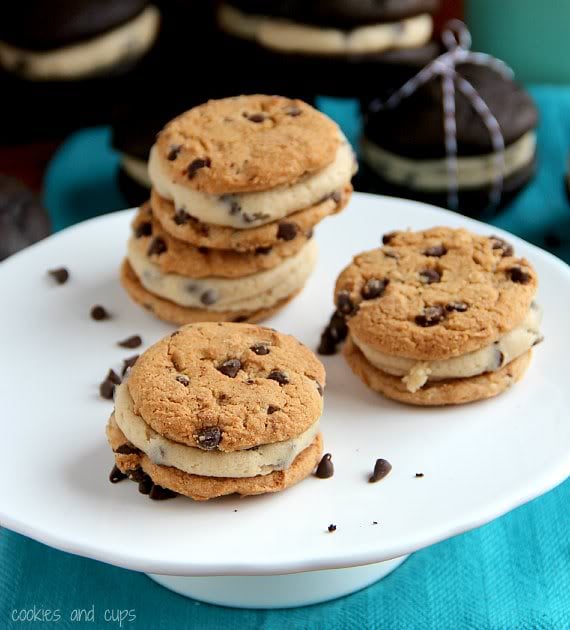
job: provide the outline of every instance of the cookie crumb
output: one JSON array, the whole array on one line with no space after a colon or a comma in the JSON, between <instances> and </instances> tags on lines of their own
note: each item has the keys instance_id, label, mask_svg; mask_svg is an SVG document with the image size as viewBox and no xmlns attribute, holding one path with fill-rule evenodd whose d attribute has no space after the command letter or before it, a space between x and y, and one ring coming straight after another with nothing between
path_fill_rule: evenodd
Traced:
<instances>
[{"instance_id":1,"label":"cookie crumb","mask_svg":"<svg viewBox=\"0 0 570 630\"><path fill-rule=\"evenodd\" d=\"M331 533L335 532L337 530L337 526L334 524L330 524L327 529L328 529L328 532Z\"/></svg>"}]
</instances>

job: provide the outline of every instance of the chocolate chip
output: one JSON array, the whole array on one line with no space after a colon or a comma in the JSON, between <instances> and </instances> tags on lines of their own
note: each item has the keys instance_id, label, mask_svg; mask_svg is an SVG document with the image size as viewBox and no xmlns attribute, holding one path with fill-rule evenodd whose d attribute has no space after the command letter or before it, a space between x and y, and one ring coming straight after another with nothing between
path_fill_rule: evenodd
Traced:
<instances>
[{"instance_id":1,"label":"chocolate chip","mask_svg":"<svg viewBox=\"0 0 570 630\"><path fill-rule=\"evenodd\" d=\"M324 479L332 477L334 474L334 466L331 457L332 457L330 453L323 454L323 456L316 470L315 475L319 478Z\"/></svg>"},{"instance_id":2,"label":"chocolate chip","mask_svg":"<svg viewBox=\"0 0 570 630\"><path fill-rule=\"evenodd\" d=\"M241 315L236 317L232 320L234 323L243 323L243 322L247 321L248 317L245 315Z\"/></svg>"},{"instance_id":3,"label":"chocolate chip","mask_svg":"<svg viewBox=\"0 0 570 630\"><path fill-rule=\"evenodd\" d=\"M122 341L118 342L118 344L120 347L132 349L139 347L142 343L142 338L138 335L134 335L127 338Z\"/></svg>"},{"instance_id":4,"label":"chocolate chip","mask_svg":"<svg viewBox=\"0 0 570 630\"><path fill-rule=\"evenodd\" d=\"M276 406L272 405L268 405L270 406L267 409L267 414L270 415L278 411L280 411L280 408Z\"/></svg>"},{"instance_id":5,"label":"chocolate chip","mask_svg":"<svg viewBox=\"0 0 570 630\"><path fill-rule=\"evenodd\" d=\"M369 482L372 483L379 481L388 475L392 469L392 465L388 461L384 459L377 459L375 464L373 473L369 478Z\"/></svg>"},{"instance_id":6,"label":"chocolate chip","mask_svg":"<svg viewBox=\"0 0 570 630\"><path fill-rule=\"evenodd\" d=\"M518 283L525 285L529 283L531 279L531 275L527 272L523 270L519 267L511 267L508 271L510 278L513 282Z\"/></svg>"},{"instance_id":7,"label":"chocolate chip","mask_svg":"<svg viewBox=\"0 0 570 630\"><path fill-rule=\"evenodd\" d=\"M121 383L121 377L117 374L113 371L115 370L110 369L107 374L105 380L108 380L117 385Z\"/></svg>"},{"instance_id":8,"label":"chocolate chip","mask_svg":"<svg viewBox=\"0 0 570 630\"><path fill-rule=\"evenodd\" d=\"M269 354L270 351L266 344L258 343L250 347L250 350L254 352L257 355L261 356Z\"/></svg>"},{"instance_id":9,"label":"chocolate chip","mask_svg":"<svg viewBox=\"0 0 570 630\"><path fill-rule=\"evenodd\" d=\"M187 168L187 175L189 179L193 179L199 170L203 168L208 168L211 166L211 162L210 158L206 157L207 158L199 158L195 159L191 162Z\"/></svg>"},{"instance_id":10,"label":"chocolate chip","mask_svg":"<svg viewBox=\"0 0 570 630\"><path fill-rule=\"evenodd\" d=\"M144 222L139 224L135 227L134 234L136 238L147 237L152 236L152 224L149 222Z\"/></svg>"},{"instance_id":11,"label":"chocolate chip","mask_svg":"<svg viewBox=\"0 0 570 630\"><path fill-rule=\"evenodd\" d=\"M110 318L109 314L103 306L99 305L96 305L91 308L90 315L92 319L96 321L100 321L105 320Z\"/></svg>"},{"instance_id":12,"label":"chocolate chip","mask_svg":"<svg viewBox=\"0 0 570 630\"><path fill-rule=\"evenodd\" d=\"M285 241L289 241L294 239L297 235L298 229L296 224L284 222L283 223L279 223L277 233L277 238Z\"/></svg>"},{"instance_id":13,"label":"chocolate chip","mask_svg":"<svg viewBox=\"0 0 570 630\"><path fill-rule=\"evenodd\" d=\"M423 255L431 257L441 257L447 253L446 247L442 244L438 245L435 245L424 250Z\"/></svg>"},{"instance_id":14,"label":"chocolate chip","mask_svg":"<svg viewBox=\"0 0 570 630\"><path fill-rule=\"evenodd\" d=\"M440 282L441 278L440 274L437 270L433 269L426 269L419 272L421 282L425 284L430 284Z\"/></svg>"},{"instance_id":15,"label":"chocolate chip","mask_svg":"<svg viewBox=\"0 0 570 630\"><path fill-rule=\"evenodd\" d=\"M328 532L331 533L335 532L337 528L338 527L334 524L330 524L328 527Z\"/></svg>"},{"instance_id":16,"label":"chocolate chip","mask_svg":"<svg viewBox=\"0 0 570 630\"><path fill-rule=\"evenodd\" d=\"M124 377L128 370L134 366L136 362L139 357L139 355L134 355L124 360L123 361L123 365L122 376Z\"/></svg>"},{"instance_id":17,"label":"chocolate chip","mask_svg":"<svg viewBox=\"0 0 570 630\"><path fill-rule=\"evenodd\" d=\"M162 254L167 251L167 246L164 240L159 237L153 239L148 248L147 253L148 256L156 255L158 256Z\"/></svg>"},{"instance_id":18,"label":"chocolate chip","mask_svg":"<svg viewBox=\"0 0 570 630\"><path fill-rule=\"evenodd\" d=\"M269 218L269 215L267 213L259 212L252 213L252 214L243 212L242 218L245 223L252 223L256 221L264 220Z\"/></svg>"},{"instance_id":19,"label":"chocolate chip","mask_svg":"<svg viewBox=\"0 0 570 630\"><path fill-rule=\"evenodd\" d=\"M66 268L62 267L56 269L48 270L48 274L54 279L57 284L62 284L66 283L70 276L69 272Z\"/></svg>"},{"instance_id":20,"label":"chocolate chip","mask_svg":"<svg viewBox=\"0 0 570 630\"><path fill-rule=\"evenodd\" d=\"M267 255L272 252L272 247L270 246L266 246L268 247L257 247L255 250L255 255Z\"/></svg>"},{"instance_id":21,"label":"chocolate chip","mask_svg":"<svg viewBox=\"0 0 570 630\"><path fill-rule=\"evenodd\" d=\"M99 392L101 397L108 400L112 400L113 398L115 383L108 379L106 379L99 385Z\"/></svg>"},{"instance_id":22,"label":"chocolate chip","mask_svg":"<svg viewBox=\"0 0 570 630\"><path fill-rule=\"evenodd\" d=\"M323 386L320 382L316 381L315 382L317 390L317 391L321 397L324 395L324 390Z\"/></svg>"},{"instance_id":23,"label":"chocolate chip","mask_svg":"<svg viewBox=\"0 0 570 630\"><path fill-rule=\"evenodd\" d=\"M395 231L384 234L382 237L382 244L385 245L389 244L391 241L399 232Z\"/></svg>"},{"instance_id":24,"label":"chocolate chip","mask_svg":"<svg viewBox=\"0 0 570 630\"><path fill-rule=\"evenodd\" d=\"M154 483L149 493L149 498L152 500L166 500L177 497L178 495L177 493L169 489L163 487Z\"/></svg>"},{"instance_id":25,"label":"chocolate chip","mask_svg":"<svg viewBox=\"0 0 570 630\"><path fill-rule=\"evenodd\" d=\"M377 521L373 521L372 524L374 525L378 525L378 522Z\"/></svg>"},{"instance_id":26,"label":"chocolate chip","mask_svg":"<svg viewBox=\"0 0 570 630\"><path fill-rule=\"evenodd\" d=\"M183 225L189 222L189 221L191 217L184 209L178 209L175 213L173 218L174 222L178 225Z\"/></svg>"},{"instance_id":27,"label":"chocolate chip","mask_svg":"<svg viewBox=\"0 0 570 630\"><path fill-rule=\"evenodd\" d=\"M349 291L343 290L337 294L336 298L336 302L337 308L340 313L344 315L350 315L355 311L355 306L350 297Z\"/></svg>"},{"instance_id":28,"label":"chocolate chip","mask_svg":"<svg viewBox=\"0 0 570 630\"><path fill-rule=\"evenodd\" d=\"M218 296L216 289L210 289L201 294L200 301L205 305L211 305L217 302Z\"/></svg>"},{"instance_id":29,"label":"chocolate chip","mask_svg":"<svg viewBox=\"0 0 570 630\"><path fill-rule=\"evenodd\" d=\"M148 475L144 474L143 478L139 482L138 489L140 493L145 495L149 495L151 491L154 484L152 480Z\"/></svg>"},{"instance_id":30,"label":"chocolate chip","mask_svg":"<svg viewBox=\"0 0 570 630\"><path fill-rule=\"evenodd\" d=\"M447 304L446 303L445 309L449 312L455 311L460 312L464 312L468 310L468 305L464 302L456 301L458 302L451 302Z\"/></svg>"},{"instance_id":31,"label":"chocolate chip","mask_svg":"<svg viewBox=\"0 0 570 630\"><path fill-rule=\"evenodd\" d=\"M205 450L212 450L216 448L219 444L222 438L222 436L220 428L216 426L208 427L201 430L201 432L197 434L196 439L197 443L199 447Z\"/></svg>"},{"instance_id":32,"label":"chocolate chip","mask_svg":"<svg viewBox=\"0 0 570 630\"><path fill-rule=\"evenodd\" d=\"M366 283L362 289L361 293L363 300L369 300L377 298L382 296L385 290L389 283L389 279L382 279L370 278Z\"/></svg>"},{"instance_id":33,"label":"chocolate chip","mask_svg":"<svg viewBox=\"0 0 570 630\"><path fill-rule=\"evenodd\" d=\"M444 319L445 315L445 311L443 307L439 305L432 306L424 308L424 313L415 317L415 323L422 327L430 327L439 324Z\"/></svg>"},{"instance_id":34,"label":"chocolate chip","mask_svg":"<svg viewBox=\"0 0 570 630\"><path fill-rule=\"evenodd\" d=\"M240 359L228 359L216 368L223 374L231 378L235 378L242 366Z\"/></svg>"},{"instance_id":35,"label":"chocolate chip","mask_svg":"<svg viewBox=\"0 0 570 630\"><path fill-rule=\"evenodd\" d=\"M496 369L500 369L503 365L504 359L504 353L497 348L495 348L496 358Z\"/></svg>"},{"instance_id":36,"label":"chocolate chip","mask_svg":"<svg viewBox=\"0 0 570 630\"><path fill-rule=\"evenodd\" d=\"M124 473L115 465L112 470L109 476L109 479L111 483L117 483L127 478L127 475Z\"/></svg>"},{"instance_id":37,"label":"chocolate chip","mask_svg":"<svg viewBox=\"0 0 570 630\"><path fill-rule=\"evenodd\" d=\"M184 375L180 374L182 375L177 375L175 378L175 380L185 386L188 386L190 382L190 380L188 376Z\"/></svg>"},{"instance_id":38,"label":"chocolate chip","mask_svg":"<svg viewBox=\"0 0 570 630\"><path fill-rule=\"evenodd\" d=\"M284 386L290 382L288 376L283 372L279 370L272 370L267 377L268 379L276 381L280 386Z\"/></svg>"},{"instance_id":39,"label":"chocolate chip","mask_svg":"<svg viewBox=\"0 0 570 630\"><path fill-rule=\"evenodd\" d=\"M265 119L265 115L261 113L256 113L247 116L248 120L255 123L260 123L264 122Z\"/></svg>"},{"instance_id":40,"label":"chocolate chip","mask_svg":"<svg viewBox=\"0 0 570 630\"><path fill-rule=\"evenodd\" d=\"M129 479L135 482L139 483L148 479L150 479L143 470L139 467L127 471L127 475Z\"/></svg>"},{"instance_id":41,"label":"chocolate chip","mask_svg":"<svg viewBox=\"0 0 570 630\"><path fill-rule=\"evenodd\" d=\"M424 477L424 473L415 473L415 478L420 478Z\"/></svg>"},{"instance_id":42,"label":"chocolate chip","mask_svg":"<svg viewBox=\"0 0 570 630\"><path fill-rule=\"evenodd\" d=\"M169 151L167 155L167 160L172 161L176 160L179 154L182 147L180 144L176 144L178 145L171 145L169 149Z\"/></svg>"},{"instance_id":43,"label":"chocolate chip","mask_svg":"<svg viewBox=\"0 0 570 630\"><path fill-rule=\"evenodd\" d=\"M344 316L335 310L328 324L321 335L321 337L317 352L322 355L332 355L336 353L337 347L346 337L348 333L348 328Z\"/></svg>"},{"instance_id":44,"label":"chocolate chip","mask_svg":"<svg viewBox=\"0 0 570 630\"><path fill-rule=\"evenodd\" d=\"M140 450L132 445L127 443L121 445L116 449L113 451L118 454L128 455L139 454Z\"/></svg>"},{"instance_id":45,"label":"chocolate chip","mask_svg":"<svg viewBox=\"0 0 570 630\"><path fill-rule=\"evenodd\" d=\"M299 116L302 112L300 108L294 105L287 108L286 113L288 116L295 117Z\"/></svg>"},{"instance_id":46,"label":"chocolate chip","mask_svg":"<svg viewBox=\"0 0 570 630\"><path fill-rule=\"evenodd\" d=\"M492 245L492 250L500 250L502 257L509 257L514 255L514 249L512 245L503 239L499 237L495 236L491 236L490 238Z\"/></svg>"}]
</instances>

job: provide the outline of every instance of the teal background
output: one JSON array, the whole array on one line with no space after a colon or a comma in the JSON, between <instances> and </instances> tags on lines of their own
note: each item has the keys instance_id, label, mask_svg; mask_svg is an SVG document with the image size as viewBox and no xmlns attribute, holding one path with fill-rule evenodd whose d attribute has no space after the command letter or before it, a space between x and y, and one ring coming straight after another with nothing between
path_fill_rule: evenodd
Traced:
<instances>
[{"instance_id":1,"label":"teal background","mask_svg":"<svg viewBox=\"0 0 570 630\"><path fill-rule=\"evenodd\" d=\"M552 492L481 528L416 553L388 578L354 595L321 605L291 610L271 611L231 610L192 601L164 590L145 576L54 550L6 530L0 528L0 628L117 628L120 624L103 621L105 610L133 610L137 621L123 623L123 628L176 630L180 628L236 629L249 628L273 629L288 628L326 629L343 628L460 630L465 629L570 629L570 480ZM570 88L538 86L531 89L542 113L538 137L540 165L536 179L493 223L554 252L570 262L570 206L562 186L570 142ZM125 205L115 184L117 158L109 148L109 129L100 128L81 131L69 139L52 161L46 180L46 199L56 230L106 210L119 209ZM339 120L351 140L356 143L359 131L356 104L325 101L323 107ZM11 621L12 611L33 608L60 609L61 619L58 623L20 623ZM74 609L95 607L95 622L75 623L68 619ZM521 475L525 475L524 462L520 462Z\"/></svg>"}]
</instances>

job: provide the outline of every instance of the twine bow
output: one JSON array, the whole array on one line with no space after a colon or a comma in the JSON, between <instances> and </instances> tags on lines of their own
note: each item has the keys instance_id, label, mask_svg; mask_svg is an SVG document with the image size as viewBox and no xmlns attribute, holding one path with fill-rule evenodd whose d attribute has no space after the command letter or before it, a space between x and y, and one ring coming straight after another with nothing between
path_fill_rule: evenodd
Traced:
<instances>
[{"instance_id":1,"label":"twine bow","mask_svg":"<svg viewBox=\"0 0 570 630\"><path fill-rule=\"evenodd\" d=\"M371 107L377 110L395 108L406 98L435 77L441 77L442 83L446 161L448 176L448 207L454 210L458 210L458 170L455 95L456 86L465 96L488 130L494 152L494 162L496 171L490 194L490 206L495 207L500 201L503 185L503 173L505 158L505 142L497 120L472 84L460 75L456 69L456 65L467 62L489 67L507 79L512 79L513 71L503 62L487 54L471 51L471 36L465 24L459 20L450 20L442 34L442 39L447 51L431 62L390 96L384 103L376 102Z\"/></svg>"}]
</instances>

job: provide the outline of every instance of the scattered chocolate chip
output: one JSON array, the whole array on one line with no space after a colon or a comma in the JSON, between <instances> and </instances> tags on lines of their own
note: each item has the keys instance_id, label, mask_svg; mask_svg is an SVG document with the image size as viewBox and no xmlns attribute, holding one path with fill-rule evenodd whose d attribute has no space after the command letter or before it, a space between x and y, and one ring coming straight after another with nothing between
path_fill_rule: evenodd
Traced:
<instances>
[{"instance_id":1,"label":"scattered chocolate chip","mask_svg":"<svg viewBox=\"0 0 570 630\"><path fill-rule=\"evenodd\" d=\"M189 221L191 217L184 209L178 209L175 213L173 219L176 225L183 225L189 222Z\"/></svg>"},{"instance_id":2,"label":"scattered chocolate chip","mask_svg":"<svg viewBox=\"0 0 570 630\"><path fill-rule=\"evenodd\" d=\"M318 478L324 479L332 477L334 474L334 466L331 457L332 457L330 453L323 454L323 456L317 467L315 474Z\"/></svg>"},{"instance_id":3,"label":"scattered chocolate chip","mask_svg":"<svg viewBox=\"0 0 570 630\"><path fill-rule=\"evenodd\" d=\"M153 239L148 248L147 253L148 256L156 255L158 256L162 254L167 251L167 246L164 240L159 237Z\"/></svg>"},{"instance_id":4,"label":"scattered chocolate chip","mask_svg":"<svg viewBox=\"0 0 570 630\"><path fill-rule=\"evenodd\" d=\"M127 478L127 475L124 473L115 465L112 470L109 476L109 479L111 483L117 483Z\"/></svg>"},{"instance_id":5,"label":"scattered chocolate chip","mask_svg":"<svg viewBox=\"0 0 570 630\"><path fill-rule=\"evenodd\" d=\"M348 328L344 316L335 310L328 324L321 335L321 337L317 352L322 355L332 355L336 353L337 347L346 337L348 333Z\"/></svg>"},{"instance_id":6,"label":"scattered chocolate chip","mask_svg":"<svg viewBox=\"0 0 570 630\"><path fill-rule=\"evenodd\" d=\"M182 147L180 144L176 144L178 145L171 145L169 149L169 151L167 155L167 160L172 161L176 160L179 154Z\"/></svg>"},{"instance_id":7,"label":"scattered chocolate chip","mask_svg":"<svg viewBox=\"0 0 570 630\"><path fill-rule=\"evenodd\" d=\"M321 397L324 395L324 389L321 383L317 381L315 381L317 391Z\"/></svg>"},{"instance_id":8,"label":"scattered chocolate chip","mask_svg":"<svg viewBox=\"0 0 570 630\"><path fill-rule=\"evenodd\" d=\"M400 232L394 231L393 232L387 233L382 236L382 244L385 245L390 244L391 240Z\"/></svg>"},{"instance_id":9,"label":"scattered chocolate chip","mask_svg":"<svg viewBox=\"0 0 570 630\"><path fill-rule=\"evenodd\" d=\"M231 378L235 378L242 366L240 359L228 359L216 368L223 374Z\"/></svg>"},{"instance_id":10,"label":"scattered chocolate chip","mask_svg":"<svg viewBox=\"0 0 570 630\"><path fill-rule=\"evenodd\" d=\"M271 246L268 246L264 247L257 247L255 250L255 255L267 255L272 252L272 248Z\"/></svg>"},{"instance_id":11,"label":"scattered chocolate chip","mask_svg":"<svg viewBox=\"0 0 570 630\"><path fill-rule=\"evenodd\" d=\"M121 383L121 377L117 374L111 369L109 369L105 380L108 380L117 385Z\"/></svg>"},{"instance_id":12,"label":"scattered chocolate chip","mask_svg":"<svg viewBox=\"0 0 570 630\"><path fill-rule=\"evenodd\" d=\"M188 386L190 382L190 380L188 376L180 374L175 377L175 380L185 386Z\"/></svg>"},{"instance_id":13,"label":"scattered chocolate chip","mask_svg":"<svg viewBox=\"0 0 570 630\"><path fill-rule=\"evenodd\" d=\"M199 447L205 450L212 450L216 448L219 444L222 438L222 436L220 428L216 426L208 427L201 430L201 432L197 434L196 438L197 444Z\"/></svg>"},{"instance_id":14,"label":"scattered chocolate chip","mask_svg":"<svg viewBox=\"0 0 570 630\"><path fill-rule=\"evenodd\" d=\"M110 318L109 314L103 306L99 305L96 305L91 308L90 315L92 319L96 321L100 321L105 320Z\"/></svg>"},{"instance_id":15,"label":"scattered chocolate chip","mask_svg":"<svg viewBox=\"0 0 570 630\"><path fill-rule=\"evenodd\" d=\"M264 122L265 119L265 115L261 113L256 113L247 116L248 120L255 123L260 123Z\"/></svg>"},{"instance_id":16,"label":"scattered chocolate chip","mask_svg":"<svg viewBox=\"0 0 570 630\"><path fill-rule=\"evenodd\" d=\"M490 238L492 245L492 250L500 250L502 257L508 257L513 256L514 252L513 246L502 238L495 236L491 236Z\"/></svg>"},{"instance_id":17,"label":"scattered chocolate chip","mask_svg":"<svg viewBox=\"0 0 570 630\"><path fill-rule=\"evenodd\" d=\"M290 382L288 376L283 372L279 370L272 370L267 377L268 379L276 381L280 386L284 386Z\"/></svg>"},{"instance_id":18,"label":"scattered chocolate chip","mask_svg":"<svg viewBox=\"0 0 570 630\"><path fill-rule=\"evenodd\" d=\"M284 222L283 223L279 223L277 233L277 238L285 241L289 241L294 239L297 235L298 229L296 225L297 224Z\"/></svg>"},{"instance_id":19,"label":"scattered chocolate chip","mask_svg":"<svg viewBox=\"0 0 570 630\"><path fill-rule=\"evenodd\" d=\"M423 255L431 257L441 257L447 253L446 247L442 244L438 245L435 245L424 250Z\"/></svg>"},{"instance_id":20,"label":"scattered chocolate chip","mask_svg":"<svg viewBox=\"0 0 570 630\"><path fill-rule=\"evenodd\" d=\"M335 532L337 528L338 527L334 524L330 524L328 527L328 532L331 533Z\"/></svg>"},{"instance_id":21,"label":"scattered chocolate chip","mask_svg":"<svg viewBox=\"0 0 570 630\"><path fill-rule=\"evenodd\" d=\"M139 357L139 355L134 355L124 360L123 361L123 365L122 376L124 377L128 370L134 366L136 362Z\"/></svg>"},{"instance_id":22,"label":"scattered chocolate chip","mask_svg":"<svg viewBox=\"0 0 570 630\"><path fill-rule=\"evenodd\" d=\"M145 495L149 495L151 491L154 484L152 480L148 475L144 475L144 476L140 482L139 480L139 484L138 488L140 493Z\"/></svg>"},{"instance_id":23,"label":"scattered chocolate chip","mask_svg":"<svg viewBox=\"0 0 570 630\"><path fill-rule=\"evenodd\" d=\"M217 302L218 296L216 289L210 289L201 294L200 301L205 305L211 305Z\"/></svg>"},{"instance_id":24,"label":"scattered chocolate chip","mask_svg":"<svg viewBox=\"0 0 570 630\"><path fill-rule=\"evenodd\" d=\"M208 168L211 166L211 162L210 158L198 158L192 161L187 168L187 174L189 179L193 179L199 170L203 168Z\"/></svg>"},{"instance_id":25,"label":"scattered chocolate chip","mask_svg":"<svg viewBox=\"0 0 570 630\"><path fill-rule=\"evenodd\" d=\"M139 224L135 227L134 234L136 238L147 237L152 236L152 224L149 222L144 222Z\"/></svg>"},{"instance_id":26,"label":"scattered chocolate chip","mask_svg":"<svg viewBox=\"0 0 570 630\"><path fill-rule=\"evenodd\" d=\"M262 343L258 343L250 347L250 350L254 352L257 355L261 356L269 354L270 350L269 350L268 346Z\"/></svg>"},{"instance_id":27,"label":"scattered chocolate chip","mask_svg":"<svg viewBox=\"0 0 570 630\"><path fill-rule=\"evenodd\" d=\"M424 473L415 473L415 477L417 478L421 478L424 477Z\"/></svg>"},{"instance_id":28,"label":"scattered chocolate chip","mask_svg":"<svg viewBox=\"0 0 570 630\"><path fill-rule=\"evenodd\" d=\"M415 323L422 327L430 327L439 324L445 317L445 311L443 307L439 305L432 306L424 308L424 313L415 317Z\"/></svg>"},{"instance_id":29,"label":"scattered chocolate chip","mask_svg":"<svg viewBox=\"0 0 570 630\"><path fill-rule=\"evenodd\" d=\"M121 445L116 449L114 451L115 453L120 454L126 455L139 454L140 450L132 445L127 443Z\"/></svg>"},{"instance_id":30,"label":"scattered chocolate chip","mask_svg":"<svg viewBox=\"0 0 570 630\"><path fill-rule=\"evenodd\" d=\"M62 267L56 269L48 270L48 274L54 279L57 284L62 284L66 283L70 276L69 272L66 268Z\"/></svg>"},{"instance_id":31,"label":"scattered chocolate chip","mask_svg":"<svg viewBox=\"0 0 570 630\"><path fill-rule=\"evenodd\" d=\"M173 498L179 495L177 493L169 489L163 487L154 483L149 493L149 498L152 500L167 500Z\"/></svg>"},{"instance_id":32,"label":"scattered chocolate chip","mask_svg":"<svg viewBox=\"0 0 570 630\"><path fill-rule=\"evenodd\" d=\"M133 335L116 344L124 348L133 349L139 347L142 343L142 338L138 335Z\"/></svg>"},{"instance_id":33,"label":"scattered chocolate chip","mask_svg":"<svg viewBox=\"0 0 570 630\"><path fill-rule=\"evenodd\" d=\"M369 478L369 482L372 483L379 481L388 475L392 469L392 465L388 461L384 459L377 459L375 464L373 473Z\"/></svg>"},{"instance_id":34,"label":"scattered chocolate chip","mask_svg":"<svg viewBox=\"0 0 570 630\"><path fill-rule=\"evenodd\" d=\"M362 298L365 300L369 300L377 298L382 296L385 290L389 283L389 279L381 279L371 278L365 284L361 291Z\"/></svg>"},{"instance_id":35,"label":"scattered chocolate chip","mask_svg":"<svg viewBox=\"0 0 570 630\"><path fill-rule=\"evenodd\" d=\"M288 116L295 117L299 116L302 112L300 108L294 105L287 108L286 113Z\"/></svg>"},{"instance_id":36,"label":"scattered chocolate chip","mask_svg":"<svg viewBox=\"0 0 570 630\"><path fill-rule=\"evenodd\" d=\"M115 383L108 379L106 379L99 385L99 392L101 397L107 400L112 400L114 393Z\"/></svg>"},{"instance_id":37,"label":"scattered chocolate chip","mask_svg":"<svg viewBox=\"0 0 570 630\"><path fill-rule=\"evenodd\" d=\"M377 521L373 521L372 524L374 525L378 525L378 522Z\"/></svg>"},{"instance_id":38,"label":"scattered chocolate chip","mask_svg":"<svg viewBox=\"0 0 570 630\"><path fill-rule=\"evenodd\" d=\"M340 313L344 315L350 315L354 312L355 306L350 297L350 293L346 290L342 290L337 294L336 298L336 302L337 308Z\"/></svg>"},{"instance_id":39,"label":"scattered chocolate chip","mask_svg":"<svg viewBox=\"0 0 570 630\"><path fill-rule=\"evenodd\" d=\"M508 271L510 278L513 282L522 284L524 285L530 283L531 277L529 273L523 270L519 267L511 267Z\"/></svg>"},{"instance_id":40,"label":"scattered chocolate chip","mask_svg":"<svg viewBox=\"0 0 570 630\"><path fill-rule=\"evenodd\" d=\"M270 405L269 406L267 410L267 414L270 415L278 411L280 411L280 408L276 406Z\"/></svg>"},{"instance_id":41,"label":"scattered chocolate chip","mask_svg":"<svg viewBox=\"0 0 570 630\"><path fill-rule=\"evenodd\" d=\"M449 312L455 311L460 312L464 312L468 310L468 305L464 302L456 301L458 302L451 302L447 304L446 303L445 309Z\"/></svg>"},{"instance_id":42,"label":"scattered chocolate chip","mask_svg":"<svg viewBox=\"0 0 570 630\"><path fill-rule=\"evenodd\" d=\"M420 277L420 281L425 284L430 284L440 282L441 278L440 274L437 270L433 269L426 269L419 272Z\"/></svg>"}]
</instances>

